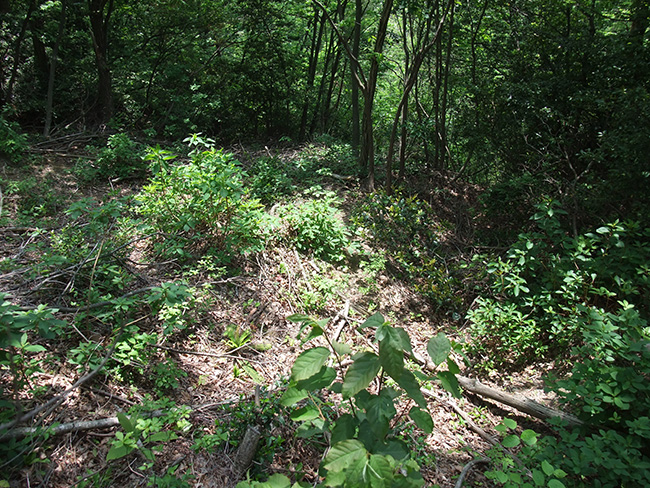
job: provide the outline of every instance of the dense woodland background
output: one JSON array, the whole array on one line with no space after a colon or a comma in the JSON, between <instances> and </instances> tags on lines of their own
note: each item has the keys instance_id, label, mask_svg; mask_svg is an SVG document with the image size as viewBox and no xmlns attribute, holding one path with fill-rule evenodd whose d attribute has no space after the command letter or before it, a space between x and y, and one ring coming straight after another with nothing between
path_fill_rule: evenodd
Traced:
<instances>
[{"instance_id":1,"label":"dense woodland background","mask_svg":"<svg viewBox=\"0 0 650 488\"><path fill-rule=\"evenodd\" d=\"M0 486L233 486L251 465L246 486L435 486L644 486L650 484L650 224L650 3L646 0L381 1L207 0L0 0L0 288L0 439ZM475 379L515 393L524 382L564 420L536 421L481 399ZM245 427L257 424L263 438L252 465L241 459ZM498 447L461 440L474 421L501 435ZM444 409L472 414L456 427ZM110 418L107 424L80 427L73 422ZM469 479L460 468L474 457ZM56 433L57 423L73 427Z\"/></svg>"}]
</instances>

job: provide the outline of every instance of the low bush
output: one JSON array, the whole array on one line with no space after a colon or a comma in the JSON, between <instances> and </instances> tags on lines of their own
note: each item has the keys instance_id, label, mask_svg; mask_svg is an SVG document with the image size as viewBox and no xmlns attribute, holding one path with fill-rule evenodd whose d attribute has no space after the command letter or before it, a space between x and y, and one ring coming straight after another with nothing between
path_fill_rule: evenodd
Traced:
<instances>
[{"instance_id":1,"label":"low bush","mask_svg":"<svg viewBox=\"0 0 650 488\"><path fill-rule=\"evenodd\" d=\"M177 156L159 148L151 149L145 158L149 163L153 176L137 197L139 214L144 217L151 231L165 236L164 244L156 248L158 253L186 259L192 252L197 250L220 256L223 261L228 261L239 252L252 249L261 244L260 222L262 218L261 207L258 201L249 197L243 181L245 173L231 154L209 147L203 150L193 149L188 162L173 163ZM196 139L189 140L196 145Z\"/></svg>"},{"instance_id":2,"label":"low bush","mask_svg":"<svg viewBox=\"0 0 650 488\"><path fill-rule=\"evenodd\" d=\"M486 264L492 285L493 297L483 298L469 314L472 339L467 349L480 368L527 364L536 360L555 360L558 371L570 371L557 377L549 376L547 385L586 425L581 429L559 428L560 440L549 437L540 442L537 459L546 461L568 472L567 486L646 486L650 481L650 454L647 449L650 432L650 382L650 328L648 320L650 292L650 231L633 222L612 222L584 235L572 237L562 227L559 217L564 212L553 201L539 206L533 218L537 230L522 235L504 258L488 259Z\"/></svg>"}]
</instances>

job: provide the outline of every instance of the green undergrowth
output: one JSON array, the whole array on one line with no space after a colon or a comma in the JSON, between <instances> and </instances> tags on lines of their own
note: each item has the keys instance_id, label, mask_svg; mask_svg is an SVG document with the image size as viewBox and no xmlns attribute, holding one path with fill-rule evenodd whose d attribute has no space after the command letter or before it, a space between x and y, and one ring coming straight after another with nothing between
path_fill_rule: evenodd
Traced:
<instances>
[{"instance_id":1,"label":"green undergrowth","mask_svg":"<svg viewBox=\"0 0 650 488\"><path fill-rule=\"evenodd\" d=\"M558 437L546 437L538 443L535 458L550 462L568 473L567 486L642 486L649 483L650 458L647 448L650 437L650 385L647 380L650 375L650 327L648 321L650 298L650 230L635 222L612 222L578 236L572 236L563 228L560 218L565 212L552 201L539 206L533 218L535 229L521 236L504 257L494 258L484 257L493 293L477 300L476 307L469 312L471 340L467 349L477 368L487 369L523 366L539 361L554 360L559 374L547 374L547 388L555 392L565 407L585 422L581 429L558 425Z\"/></svg>"}]
</instances>

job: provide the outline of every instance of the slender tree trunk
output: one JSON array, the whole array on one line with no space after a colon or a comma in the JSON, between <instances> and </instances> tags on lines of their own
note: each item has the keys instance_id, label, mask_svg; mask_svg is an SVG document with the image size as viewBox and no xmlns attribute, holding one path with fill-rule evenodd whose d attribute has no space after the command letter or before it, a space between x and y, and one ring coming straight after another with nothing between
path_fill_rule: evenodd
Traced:
<instances>
[{"instance_id":1,"label":"slender tree trunk","mask_svg":"<svg viewBox=\"0 0 650 488\"><path fill-rule=\"evenodd\" d=\"M305 98L301 118L299 133L299 140L305 140L308 113L310 102L315 80L318 61L319 60L325 23L324 16L320 18L318 9L314 7L314 28L313 26L309 60L308 75L306 83Z\"/></svg>"},{"instance_id":2,"label":"slender tree trunk","mask_svg":"<svg viewBox=\"0 0 650 488\"><path fill-rule=\"evenodd\" d=\"M448 148L447 131L447 127L446 123L447 117L448 87L451 60L451 56L453 41L454 16L455 10L455 2L451 2L451 10L449 16L449 32L443 79L443 86L441 106L441 116L440 127L442 156L441 161L441 169L445 170L451 162L451 155Z\"/></svg>"},{"instance_id":3,"label":"slender tree trunk","mask_svg":"<svg viewBox=\"0 0 650 488\"><path fill-rule=\"evenodd\" d=\"M110 121L113 113L113 102L111 73L107 58L108 50L108 33L111 15L113 11L113 0L89 0L89 16L91 28L91 32L98 76L97 95L95 110L96 122L101 125Z\"/></svg>"},{"instance_id":4,"label":"slender tree trunk","mask_svg":"<svg viewBox=\"0 0 650 488\"><path fill-rule=\"evenodd\" d=\"M27 12L21 26L20 32L16 39L13 53L13 64L9 81L6 90L5 99L7 103L12 103L13 95L13 90L18 72L22 56L21 46L23 41L26 36L27 30L30 24L32 16L36 6L34 0L31 0L29 4Z\"/></svg>"},{"instance_id":5,"label":"slender tree trunk","mask_svg":"<svg viewBox=\"0 0 650 488\"><path fill-rule=\"evenodd\" d=\"M360 118L359 95L359 87L356 81L358 77L357 68L357 64L353 62L351 65L351 75L352 119L352 147L355 157L359 158L360 132ZM352 38L353 39L352 50L352 56L358 60L360 51L360 43L361 25L363 9L362 0L356 0L355 7L355 21Z\"/></svg>"},{"instance_id":6,"label":"slender tree trunk","mask_svg":"<svg viewBox=\"0 0 650 488\"><path fill-rule=\"evenodd\" d=\"M412 65L410 70L408 70L403 92L394 119L389 144L387 159L387 180L386 185L389 190L392 184L392 162L394 154L394 149L399 122L403 115L403 110L407 105L409 94L417 82L419 71L428 52L432 49L434 45L438 45L438 41L441 36L441 31L444 24L449 6L453 4L455 0L450 0L438 23L436 31L432 40L428 40L429 34L429 28L427 28L425 37L420 43L424 43L414 57Z\"/></svg>"},{"instance_id":7,"label":"slender tree trunk","mask_svg":"<svg viewBox=\"0 0 650 488\"><path fill-rule=\"evenodd\" d=\"M59 48L65 29L67 0L62 0L61 7L61 12L59 22L59 28L56 40L54 45L50 62L50 71L48 83L45 124L43 133L44 137L49 137L52 119L54 87L56 68Z\"/></svg>"}]
</instances>

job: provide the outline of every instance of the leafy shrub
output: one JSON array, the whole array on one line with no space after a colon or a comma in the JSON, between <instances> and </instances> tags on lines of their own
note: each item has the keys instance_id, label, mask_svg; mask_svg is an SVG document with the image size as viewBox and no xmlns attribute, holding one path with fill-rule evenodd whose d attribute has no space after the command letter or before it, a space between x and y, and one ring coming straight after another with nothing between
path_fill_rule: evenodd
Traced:
<instances>
[{"instance_id":1,"label":"leafy shrub","mask_svg":"<svg viewBox=\"0 0 650 488\"><path fill-rule=\"evenodd\" d=\"M52 217L61 209L61 205L64 200L62 195L54 190L55 183L51 177L47 177L40 181L36 178L32 176L16 181L9 181L6 187L6 195L15 195L18 197L17 208L21 215L27 219L35 218Z\"/></svg>"},{"instance_id":2,"label":"leafy shrub","mask_svg":"<svg viewBox=\"0 0 650 488\"><path fill-rule=\"evenodd\" d=\"M326 441L329 447L321 463L320 474L325 477L323 486L386 487L416 487L424 484L417 465L410 457L408 446L398 436L402 424L394 421L398 414L394 403L404 395L415 403L407 415L425 433L432 432L433 422L415 374L405 367L404 354L412 352L409 336L404 329L390 326L379 313L367 319L362 326L375 328L379 355L363 350L355 353L350 345L336 341L326 335L324 327L327 321L317 321L303 315L290 316L289 320L301 323L301 335L306 331L305 342L320 336L324 337L329 347L317 346L303 351L293 364L290 385L281 398L281 403L288 407L297 406L290 415L291 419L300 423L295 435L305 438L316 438ZM459 368L448 356L452 346L443 334L429 340L428 351L435 365L446 363L450 370L438 372L437 377L454 395L460 395L455 375ZM273 486L290 487L290 481L282 475L273 475L268 482ZM368 386L379 376L379 389L372 394ZM268 485L255 482L241 482L239 488ZM343 400L335 409L331 402L332 394ZM338 365L342 382L336 380L339 375L333 364ZM347 359L351 360L349 367L342 366ZM324 388L329 395L319 394ZM308 486L302 482L297 486Z\"/></svg>"},{"instance_id":3,"label":"leafy shrub","mask_svg":"<svg viewBox=\"0 0 650 488\"><path fill-rule=\"evenodd\" d=\"M6 155L10 160L15 161L20 158L20 157L27 148L27 138L21 131L19 125L6 119L4 115L0 113L0 155Z\"/></svg>"},{"instance_id":4,"label":"leafy shrub","mask_svg":"<svg viewBox=\"0 0 650 488\"><path fill-rule=\"evenodd\" d=\"M453 309L461 303L454 293L458 284L453 267L449 266L439 253L441 237L446 228L447 223L437 223L430 205L416 196L407 196L404 191L398 189L392 194L377 192L365 198L353 212L352 222L361 229L361 234L372 241L377 246L385 249L402 276L412 282L416 290L439 306L445 306Z\"/></svg>"},{"instance_id":5,"label":"leafy shrub","mask_svg":"<svg viewBox=\"0 0 650 488\"><path fill-rule=\"evenodd\" d=\"M650 385L647 380L650 375L650 327L648 321L650 282L650 231L632 222L613 222L581 236L571 237L563 230L558 217L563 211L553 202L539 206L534 218L538 231L521 235L506 257L489 261L487 265L495 297L482 299L469 315L474 340L469 346L470 353L480 357L483 366L490 367L507 363L519 364L532 359L555 359L558 367L571 369L566 377L549 377L548 386L586 423L583 429L560 428L561 441L549 437L540 442L537 460L548 462L568 473L567 486L646 486L649 482L650 456L647 449L650 432ZM569 364L562 361L570 354Z\"/></svg>"},{"instance_id":6,"label":"leafy shrub","mask_svg":"<svg viewBox=\"0 0 650 488\"><path fill-rule=\"evenodd\" d=\"M611 319L624 309L623 300L635 303L647 314L650 300L648 259L650 258L649 229L642 229L635 223L614 223L598 228L596 232L572 238L563 230L558 216L564 213L554 201L539 206L533 218L538 231L523 234L505 257L487 261L486 265L495 298L484 298L477 301L478 306L468 314L472 327L472 335L480 339L470 346L474 352L486 351L492 362L489 366L507 362L520 363L532 358L555 358L587 340L584 334L594 320L602 321L603 314Z\"/></svg>"},{"instance_id":7,"label":"leafy shrub","mask_svg":"<svg viewBox=\"0 0 650 488\"><path fill-rule=\"evenodd\" d=\"M167 235L164 245L159 248L158 253L175 254L185 258L192 248L200 247L221 255L224 260L229 259L232 252L252 248L260 244L259 223L261 219L260 204L255 200L248 197L243 181L245 174L231 154L213 148L202 151L194 150L188 163L172 164L176 156L167 151L157 148L150 150L145 159L149 161L153 176L137 198L141 215L145 217L153 230Z\"/></svg>"},{"instance_id":8,"label":"leafy shrub","mask_svg":"<svg viewBox=\"0 0 650 488\"><path fill-rule=\"evenodd\" d=\"M331 262L343 262L346 258L346 252L351 244L349 231L345 225L338 209L339 200L333 192L323 190L319 187L314 187L305 193L312 198L303 202L285 205L278 212L288 225L287 240L301 252L310 253L319 258Z\"/></svg>"},{"instance_id":9,"label":"leafy shrub","mask_svg":"<svg viewBox=\"0 0 650 488\"><path fill-rule=\"evenodd\" d=\"M146 164L143 159L143 150L142 146L134 141L125 133L120 133L109 136L106 147L99 150L94 160L81 160L75 165L74 172L81 181L87 183L99 178L136 178L144 176L146 168Z\"/></svg>"},{"instance_id":10,"label":"leafy shrub","mask_svg":"<svg viewBox=\"0 0 650 488\"><path fill-rule=\"evenodd\" d=\"M251 169L251 191L253 195L260 199L262 203L268 204L273 202L285 195L288 195L294 189L290 179L287 175L286 164L277 157L264 157L257 160Z\"/></svg>"}]
</instances>

